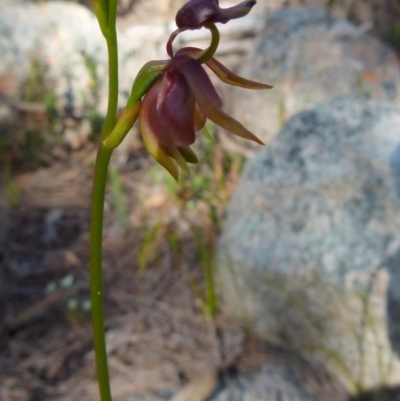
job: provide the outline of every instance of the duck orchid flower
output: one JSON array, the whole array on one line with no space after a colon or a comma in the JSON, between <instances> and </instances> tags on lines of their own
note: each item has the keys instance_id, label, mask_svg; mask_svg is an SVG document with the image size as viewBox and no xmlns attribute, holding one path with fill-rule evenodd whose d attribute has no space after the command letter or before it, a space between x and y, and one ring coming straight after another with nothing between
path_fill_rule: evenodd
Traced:
<instances>
[{"instance_id":1,"label":"duck orchid flower","mask_svg":"<svg viewBox=\"0 0 400 401\"><path fill-rule=\"evenodd\" d=\"M207 119L238 136L262 144L261 140L248 130L240 123L222 110L222 102L202 64L206 64L217 76L220 80L228 84L250 89L269 89L273 86L248 80L233 73L213 57L218 45L219 33L213 22L226 22L230 19L245 15L256 1L246 1L232 8L223 10L219 8L217 0L190 0L177 14L177 24L185 29L196 29L203 25L211 31L212 37L210 47L206 50L190 47L182 48L173 56L172 42L176 35L172 34L166 48L171 58L164 61L153 61L144 66L133 86L131 100L128 106L142 102L135 112L139 114L141 132L144 144L151 156L168 171L178 181L179 169L189 174L188 163L197 164L199 159L190 147L195 141L197 132L201 131L206 134L205 124Z\"/></svg>"},{"instance_id":2,"label":"duck orchid flower","mask_svg":"<svg viewBox=\"0 0 400 401\"><path fill-rule=\"evenodd\" d=\"M262 144L260 140L240 123L225 113L221 108L222 102L205 70L193 56L202 52L197 48L182 48L169 62L162 75L153 85L143 100L139 117L141 130L145 146L152 157L170 172L174 178L178 180L178 166L185 172L189 172L187 163L197 163L198 159L190 147L195 141L195 133L203 129L207 118L228 131L240 137ZM215 59L211 58L206 63L223 82L233 85L251 89L268 89L272 86L247 80L238 76L230 71Z\"/></svg>"}]
</instances>

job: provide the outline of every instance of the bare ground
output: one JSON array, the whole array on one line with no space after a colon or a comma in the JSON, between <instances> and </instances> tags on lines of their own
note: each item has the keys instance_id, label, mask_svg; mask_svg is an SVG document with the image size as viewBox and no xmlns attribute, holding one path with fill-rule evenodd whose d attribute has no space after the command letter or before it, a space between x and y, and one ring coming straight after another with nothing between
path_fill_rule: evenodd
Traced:
<instances>
[{"instance_id":1,"label":"bare ground","mask_svg":"<svg viewBox=\"0 0 400 401\"><path fill-rule=\"evenodd\" d=\"M188 210L183 189L180 200L149 178L148 171L152 164L140 149L120 172L124 198L128 207L129 228L125 233L117 217L110 188L106 206L106 221L104 233L104 275L107 341L114 399L153 388L175 388L198 375L237 364L243 350L245 334L236 321L220 312L214 321L204 313L202 254L194 230L200 230L206 244L208 257L213 257L218 227L210 220L207 209L200 199L194 209ZM0 276L1 296L0 399L5 401L74 400L98 400L89 310L88 253L89 207L92 163L94 158L93 145L73 155L68 162L18 175L14 180L22 191L17 207L7 205L5 190L1 193ZM264 359L257 351L252 361L248 354L242 364L248 366ZM153 239L148 240L149 227L160 227ZM232 176L226 186L232 188Z\"/></svg>"}]
</instances>

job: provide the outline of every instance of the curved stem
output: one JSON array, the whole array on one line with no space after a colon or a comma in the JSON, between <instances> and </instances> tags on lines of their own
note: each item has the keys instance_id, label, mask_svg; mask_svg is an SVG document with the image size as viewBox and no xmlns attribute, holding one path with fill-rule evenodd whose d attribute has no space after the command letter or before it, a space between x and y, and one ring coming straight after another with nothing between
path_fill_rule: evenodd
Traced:
<instances>
[{"instance_id":1,"label":"curved stem","mask_svg":"<svg viewBox=\"0 0 400 401\"><path fill-rule=\"evenodd\" d=\"M195 55L194 56L201 65L211 59L214 55L218 47L220 36L219 32L215 24L211 23L208 23L203 26L211 31L211 42L209 47Z\"/></svg>"},{"instance_id":2,"label":"curved stem","mask_svg":"<svg viewBox=\"0 0 400 401\"><path fill-rule=\"evenodd\" d=\"M131 107L126 107L121 113L119 117L111 134L102 143L103 147L113 150L119 146L132 127L136 120L138 116L141 105L140 101Z\"/></svg>"},{"instance_id":3,"label":"curved stem","mask_svg":"<svg viewBox=\"0 0 400 401\"><path fill-rule=\"evenodd\" d=\"M107 362L107 356L105 338L103 298L102 271L102 239L105 191L108 167L113 149L106 148L101 143L98 149L94 174L93 188L91 210L90 245L90 281L91 293L92 315L92 322L94 337L94 345L98 379L101 401L112 401L111 395Z\"/></svg>"},{"instance_id":4,"label":"curved stem","mask_svg":"<svg viewBox=\"0 0 400 401\"><path fill-rule=\"evenodd\" d=\"M202 64L206 62L212 58L216 51L219 43L220 37L219 31L214 23L207 23L203 26L211 31L211 41L210 46L206 49L192 56L195 58ZM178 34L184 31L184 29L178 29L171 33L171 34L166 47L167 52L170 57L173 58L173 54L172 43Z\"/></svg>"}]
</instances>

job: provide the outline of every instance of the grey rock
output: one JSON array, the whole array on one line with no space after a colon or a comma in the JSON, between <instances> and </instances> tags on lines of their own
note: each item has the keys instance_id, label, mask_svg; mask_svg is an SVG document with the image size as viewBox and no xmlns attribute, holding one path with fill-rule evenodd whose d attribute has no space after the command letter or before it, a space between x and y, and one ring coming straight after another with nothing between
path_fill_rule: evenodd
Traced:
<instances>
[{"instance_id":1,"label":"grey rock","mask_svg":"<svg viewBox=\"0 0 400 401\"><path fill-rule=\"evenodd\" d=\"M21 1L9 2L1 3L0 24L0 57L2 61L0 68L0 77L11 77L21 84L29 77L34 62L42 69L46 80L54 89L58 107L79 110L90 105L105 113L107 102L107 56L105 40L100 31L98 24L92 12L79 4L59 1L55 2L27 3ZM160 25L143 25L130 27L118 32L120 73L120 91L121 101L128 97L135 76L144 63L152 59L166 58L164 47L168 32ZM97 86L97 93L93 94L93 85ZM18 92L18 84L13 91Z\"/></svg>"},{"instance_id":2,"label":"grey rock","mask_svg":"<svg viewBox=\"0 0 400 401\"><path fill-rule=\"evenodd\" d=\"M227 97L233 115L247 127L264 141L270 140L291 116L298 112L333 98L348 95L360 95L371 98L398 103L400 99L400 63L394 52L363 29L347 21L336 20L330 17L326 8L306 8L304 9L285 9L274 12L265 21L265 25L252 47L247 60L242 61L238 69L240 75L275 86L273 90L256 92L235 88L231 89Z\"/></svg>"},{"instance_id":3,"label":"grey rock","mask_svg":"<svg viewBox=\"0 0 400 401\"><path fill-rule=\"evenodd\" d=\"M89 91L91 80L90 72L87 65L89 58L95 66L104 65L106 61L106 51L104 41L99 31L97 22L89 10L76 4L61 2L33 4L17 2L6 2L1 5L0 21L0 55L2 62L0 69L0 75L12 74L21 84L30 76L33 62L42 68L48 82L52 84L59 103L60 107L80 107L84 101L85 93ZM99 71L100 78L105 73Z\"/></svg>"},{"instance_id":4,"label":"grey rock","mask_svg":"<svg viewBox=\"0 0 400 401\"><path fill-rule=\"evenodd\" d=\"M228 307L262 338L297 351L310 360L324 364L352 392L388 384L400 385L399 332L399 309L400 289L398 276L400 240L400 200L399 196L400 158L400 113L398 109L371 100L349 98L332 101L293 117L267 147L259 152L248 164L231 201L219 245L219 271L221 292Z\"/></svg>"}]
</instances>

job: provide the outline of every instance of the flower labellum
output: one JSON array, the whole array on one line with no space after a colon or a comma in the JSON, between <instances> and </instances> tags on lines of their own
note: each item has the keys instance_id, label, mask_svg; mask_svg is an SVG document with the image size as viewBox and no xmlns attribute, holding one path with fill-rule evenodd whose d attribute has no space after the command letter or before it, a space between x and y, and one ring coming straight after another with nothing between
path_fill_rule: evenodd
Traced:
<instances>
[{"instance_id":1,"label":"flower labellum","mask_svg":"<svg viewBox=\"0 0 400 401\"><path fill-rule=\"evenodd\" d=\"M227 23L229 20L239 18L249 13L252 8L257 2L254 0L247 0L235 6L229 8L223 9L219 7L218 0L191 0L183 6L178 12L175 19L177 27L181 30L192 29L190 30L199 29L208 23Z\"/></svg>"}]
</instances>

